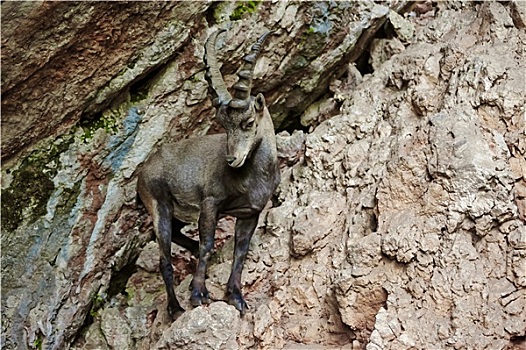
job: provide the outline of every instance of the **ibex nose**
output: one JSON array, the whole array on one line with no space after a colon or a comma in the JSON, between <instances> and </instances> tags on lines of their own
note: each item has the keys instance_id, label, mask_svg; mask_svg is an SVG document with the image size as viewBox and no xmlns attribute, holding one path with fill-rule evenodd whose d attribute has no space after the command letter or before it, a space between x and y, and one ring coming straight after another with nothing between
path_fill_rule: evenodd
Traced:
<instances>
[{"instance_id":1,"label":"ibex nose","mask_svg":"<svg viewBox=\"0 0 526 350\"><path fill-rule=\"evenodd\" d=\"M237 158L234 156L227 155L226 158L226 160L230 165L235 162Z\"/></svg>"}]
</instances>

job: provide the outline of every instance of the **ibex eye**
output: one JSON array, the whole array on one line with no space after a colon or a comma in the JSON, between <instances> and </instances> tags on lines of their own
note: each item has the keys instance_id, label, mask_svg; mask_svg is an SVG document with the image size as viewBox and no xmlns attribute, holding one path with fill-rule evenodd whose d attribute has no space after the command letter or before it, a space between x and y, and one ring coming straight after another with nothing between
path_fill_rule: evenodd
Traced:
<instances>
[{"instance_id":1,"label":"ibex eye","mask_svg":"<svg viewBox=\"0 0 526 350\"><path fill-rule=\"evenodd\" d=\"M254 125L254 120L250 120L246 122L244 126L244 128L249 129L253 127Z\"/></svg>"}]
</instances>

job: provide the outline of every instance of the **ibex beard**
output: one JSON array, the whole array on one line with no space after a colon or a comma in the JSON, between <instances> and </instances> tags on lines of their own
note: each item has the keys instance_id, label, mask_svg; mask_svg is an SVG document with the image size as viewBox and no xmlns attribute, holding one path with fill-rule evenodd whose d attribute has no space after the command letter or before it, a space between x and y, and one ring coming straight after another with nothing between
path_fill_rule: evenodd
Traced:
<instances>
[{"instance_id":1,"label":"ibex beard","mask_svg":"<svg viewBox=\"0 0 526 350\"><path fill-rule=\"evenodd\" d=\"M251 238L256 228L260 214L280 182L280 177L273 124L262 93L255 96L250 95L254 65L262 45L269 33L263 34L253 46L238 74L239 80L233 87L235 92L234 97L230 95L218 67L215 48L217 36L223 31L217 31L210 36L205 46L206 50L207 78L215 96L216 117L226 130L226 134L202 136L163 145L146 161L138 176L138 194L152 218L155 233L160 249L160 268L167 292L169 313L173 320L184 311L175 296L171 255L171 241L187 249L199 259L191 284L191 305L196 306L212 302L205 283L207 266L214 244L215 231L218 220L226 214L236 217L234 255L230 277L227 283L226 297L228 302L236 307L242 316L248 308L241 291L241 274ZM198 222L199 242L188 237L179 230L188 222Z\"/></svg>"}]
</instances>

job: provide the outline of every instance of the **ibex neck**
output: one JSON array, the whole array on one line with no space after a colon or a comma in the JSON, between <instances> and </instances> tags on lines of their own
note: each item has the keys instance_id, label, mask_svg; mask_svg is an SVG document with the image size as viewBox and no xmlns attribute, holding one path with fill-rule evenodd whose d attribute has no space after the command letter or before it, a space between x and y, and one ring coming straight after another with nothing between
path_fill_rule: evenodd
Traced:
<instances>
[{"instance_id":1,"label":"ibex neck","mask_svg":"<svg viewBox=\"0 0 526 350\"><path fill-rule=\"evenodd\" d=\"M262 119L259 126L258 131L258 136L260 139L259 144L256 148L255 153L252 157L261 157L270 162L277 163L277 153L276 146L275 133L273 123L270 115L266 114Z\"/></svg>"}]
</instances>

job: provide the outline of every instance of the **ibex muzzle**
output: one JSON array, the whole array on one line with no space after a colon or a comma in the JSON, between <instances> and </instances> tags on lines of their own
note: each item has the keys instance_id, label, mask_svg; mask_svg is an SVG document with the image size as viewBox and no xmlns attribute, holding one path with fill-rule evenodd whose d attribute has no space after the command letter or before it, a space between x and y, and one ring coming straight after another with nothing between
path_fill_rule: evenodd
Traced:
<instances>
[{"instance_id":1,"label":"ibex muzzle","mask_svg":"<svg viewBox=\"0 0 526 350\"><path fill-rule=\"evenodd\" d=\"M154 229L160 248L160 267L168 297L168 312L174 318L184 311L175 297L173 282L173 268L171 264L171 245L172 241L190 250L199 260L191 285L191 303L195 306L211 302L205 283L206 269L214 243L215 230L218 219L224 215L236 216L234 258L226 293L227 301L244 314L247 307L241 293L241 273L251 238L257 225L259 216L279 183L280 179L273 124L262 94L251 96L254 65L262 45L269 33L263 34L253 46L238 74L240 80L233 86L234 98L228 92L217 63L215 45L217 37L222 31L217 31L210 36L205 46L206 51L207 77L215 95L214 104L217 110L216 117L226 130L226 134L202 136L163 145L144 165L138 176L138 192L153 220ZM198 222L199 242L190 239L179 231L187 222Z\"/></svg>"}]
</instances>

